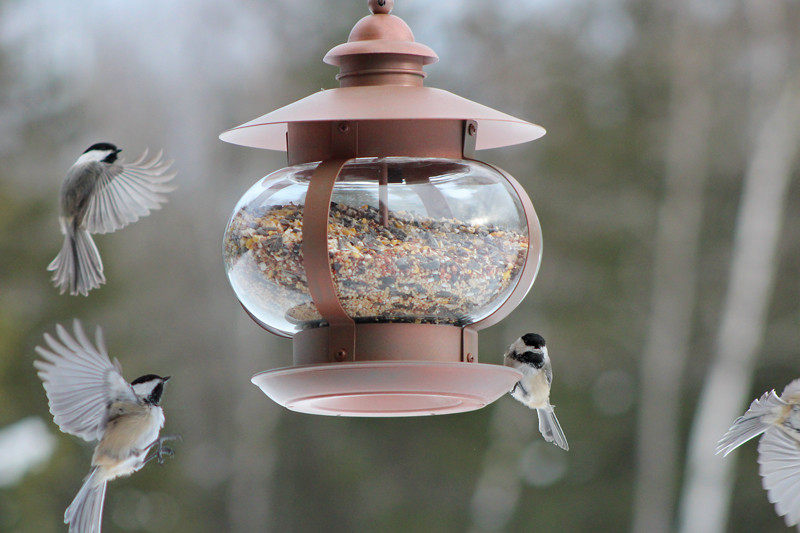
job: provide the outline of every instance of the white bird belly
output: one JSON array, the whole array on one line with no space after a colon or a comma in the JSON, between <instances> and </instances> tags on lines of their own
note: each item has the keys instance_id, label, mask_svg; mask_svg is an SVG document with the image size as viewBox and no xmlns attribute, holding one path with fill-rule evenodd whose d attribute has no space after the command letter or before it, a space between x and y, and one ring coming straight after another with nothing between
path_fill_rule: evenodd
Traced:
<instances>
[{"instance_id":1,"label":"white bird belly","mask_svg":"<svg viewBox=\"0 0 800 533\"><path fill-rule=\"evenodd\" d=\"M142 406L125 406L124 413L110 421L100 442L97 446L91 463L104 471L103 479L108 480L121 476L129 475L142 467L149 447L155 442L164 423L163 411L159 408L149 408Z\"/></svg>"},{"instance_id":2,"label":"white bird belly","mask_svg":"<svg viewBox=\"0 0 800 533\"><path fill-rule=\"evenodd\" d=\"M543 372L535 372L537 373L527 375L520 381L512 394L515 398L533 409L547 408L549 405L549 387L545 376Z\"/></svg>"}]
</instances>

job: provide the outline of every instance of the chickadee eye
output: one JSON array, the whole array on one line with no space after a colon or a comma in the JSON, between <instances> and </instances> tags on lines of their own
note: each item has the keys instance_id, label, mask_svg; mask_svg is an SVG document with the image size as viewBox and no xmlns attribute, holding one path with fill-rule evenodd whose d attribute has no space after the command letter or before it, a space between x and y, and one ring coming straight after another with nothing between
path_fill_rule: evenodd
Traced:
<instances>
[{"instance_id":1,"label":"chickadee eye","mask_svg":"<svg viewBox=\"0 0 800 533\"><path fill-rule=\"evenodd\" d=\"M541 367L544 363L544 357L543 353L539 352L528 351L521 354L520 360L525 363L530 364L536 367Z\"/></svg>"}]
</instances>

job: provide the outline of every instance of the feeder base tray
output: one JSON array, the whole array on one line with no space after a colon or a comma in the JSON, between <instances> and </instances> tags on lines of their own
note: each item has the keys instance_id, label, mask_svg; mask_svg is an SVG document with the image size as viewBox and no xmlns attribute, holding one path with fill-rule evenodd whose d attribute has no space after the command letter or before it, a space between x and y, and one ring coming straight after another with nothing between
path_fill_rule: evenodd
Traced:
<instances>
[{"instance_id":1,"label":"feeder base tray","mask_svg":"<svg viewBox=\"0 0 800 533\"><path fill-rule=\"evenodd\" d=\"M457 362L403 361L371 362L350 362L304 365L261 372L252 377L252 381L275 402L291 410L304 413L335 416L386 417L417 416L465 412L482 408L510 391L523 375L516 370L501 365Z\"/></svg>"}]
</instances>

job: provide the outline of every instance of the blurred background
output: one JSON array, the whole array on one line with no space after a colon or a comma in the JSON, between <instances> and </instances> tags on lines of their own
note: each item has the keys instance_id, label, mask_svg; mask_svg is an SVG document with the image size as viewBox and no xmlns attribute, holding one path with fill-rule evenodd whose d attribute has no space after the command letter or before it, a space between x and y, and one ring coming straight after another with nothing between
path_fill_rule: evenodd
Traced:
<instances>
[{"instance_id":1,"label":"blurred background","mask_svg":"<svg viewBox=\"0 0 800 533\"><path fill-rule=\"evenodd\" d=\"M284 155L219 142L218 133L320 90L336 87L336 69L321 60L368 11L363 0L148 0L113 2L97 0L0 0L0 532L64 532L63 514L89 469L92 446L57 429L48 411L46 396L32 365L42 335L78 316L91 334L98 324L129 380L148 372L173 376L165 395L166 434L181 434L174 459L109 485L103 531L192 532L549 532L788 531L761 489L755 441L723 459L713 455L715 443L754 398L797 377L800 336L800 219L796 153L800 135L800 3L795 0L397 0L394 10L441 59L427 71L426 86L441 88L548 128L547 136L532 143L477 154L510 172L526 187L542 223L545 250L539 276L527 298L508 319L480 334L480 361L500 364L505 348L524 332L537 331L548 340L555 376L551 398L570 444L568 453L542 441L534 413L508 396L477 412L428 418L388 419L331 418L294 413L276 405L249 381L255 372L291 365L291 343L262 331L245 315L226 279L221 256L223 230L238 198L259 178L286 165ZM146 148L163 148L179 173L167 206L126 229L96 238L108 284L86 297L59 296L45 268L61 248L56 199L64 172L90 144L115 142L129 161Z\"/></svg>"}]
</instances>

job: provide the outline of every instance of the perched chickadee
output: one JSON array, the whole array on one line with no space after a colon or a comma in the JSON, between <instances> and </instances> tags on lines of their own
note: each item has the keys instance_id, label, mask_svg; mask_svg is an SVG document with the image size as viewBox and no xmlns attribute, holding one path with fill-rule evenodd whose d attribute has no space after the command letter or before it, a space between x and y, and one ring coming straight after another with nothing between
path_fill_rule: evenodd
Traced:
<instances>
[{"instance_id":1,"label":"perched chickadee","mask_svg":"<svg viewBox=\"0 0 800 533\"><path fill-rule=\"evenodd\" d=\"M551 442L568 451L568 444L549 400L549 396L552 379L552 368L544 338L540 334L530 333L523 336L513 343L504 355L504 365L518 370L523 373L523 379L518 382L510 392L513 397L530 408L536 409L539 420L539 429L546 441Z\"/></svg>"},{"instance_id":2,"label":"perched chickadee","mask_svg":"<svg viewBox=\"0 0 800 533\"><path fill-rule=\"evenodd\" d=\"M172 191L176 188L165 184L174 177L175 173L164 174L173 161L161 161L162 151L146 161L147 150L131 164L117 163L117 155L121 150L111 143L97 143L89 147L77 160L69 170L61 186L59 197L59 222L65 238L61 251L46 269L55 272L52 279L62 294L69 288L71 295L88 295L88 291L99 287L105 280L101 258L90 234L112 232L149 214L151 209L158 209L168 200L160 194Z\"/></svg>"},{"instance_id":3,"label":"perched chickadee","mask_svg":"<svg viewBox=\"0 0 800 533\"><path fill-rule=\"evenodd\" d=\"M774 504L778 515L784 517L787 526L794 526L800 523L800 379L796 379L785 387L780 397L773 390L765 393L758 399L754 400L744 415L736 419L731 427L718 443L716 454L722 452L726 455L747 441L763 433L758 446L760 472L763 486L767 492L769 501Z\"/></svg>"},{"instance_id":4,"label":"perched chickadee","mask_svg":"<svg viewBox=\"0 0 800 533\"><path fill-rule=\"evenodd\" d=\"M165 420L160 403L165 384L170 378L149 374L138 378L129 384L122 377L121 366L115 357L113 366L107 354L101 329L96 329L95 347L86 336L79 321L74 321L74 339L63 326L57 325L58 341L48 334L43 335L49 349L37 345L36 350L43 359L34 362L47 394L51 412L61 431L75 435L89 441L99 440L92 459L92 467L79 492L65 513L64 521L69 525L69 533L100 533L104 500L107 482L121 476L127 476L143 467L146 462L156 457L161 464L165 455L172 456L172 451L161 443L178 437L158 437ZM147 454L155 445L157 450L148 459Z\"/></svg>"}]
</instances>

